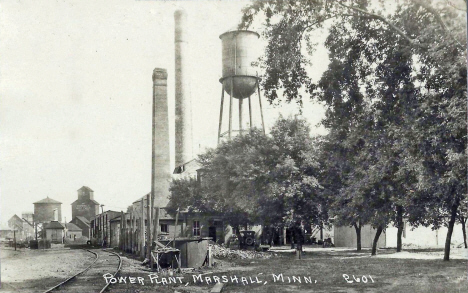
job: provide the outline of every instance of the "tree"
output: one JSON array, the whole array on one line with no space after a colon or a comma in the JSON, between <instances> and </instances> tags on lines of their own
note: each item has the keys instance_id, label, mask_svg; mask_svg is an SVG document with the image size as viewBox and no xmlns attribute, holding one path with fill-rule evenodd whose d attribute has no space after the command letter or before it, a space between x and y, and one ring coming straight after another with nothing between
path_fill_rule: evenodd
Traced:
<instances>
[{"instance_id":1,"label":"tree","mask_svg":"<svg viewBox=\"0 0 468 293\"><path fill-rule=\"evenodd\" d=\"M243 18L238 28L242 29L250 26L257 15L263 13L266 18L263 35L268 41L265 54L261 62L265 69L262 84L267 98L270 102L279 101L278 90L284 90L285 101L293 101L302 102L301 88L307 89L312 85L306 69L312 62L304 51L310 52L314 51L316 45L310 37L311 31L323 28L328 22L339 23L349 23L362 17L370 23L376 24L374 30L387 30L398 36L410 48L417 50L427 50L434 45L433 39L427 38L424 31L407 31L385 15L387 7L383 2L361 0L351 1L333 1L321 0L299 1L277 0L257 0L243 9ZM401 5L416 7L420 14L432 21L431 30L443 36L444 41L455 43L458 49L464 50L466 42L463 27L464 23L455 23L454 19L446 14L448 11L452 15L458 10L448 2L443 9L437 9L433 6L442 3L420 0L407 0ZM464 18L463 13L458 13L457 21ZM441 49L445 48L445 42L437 44ZM415 23L419 19L412 19L411 23ZM460 2L455 5L464 7ZM374 7L369 7L368 3L372 3Z\"/></svg>"},{"instance_id":2,"label":"tree","mask_svg":"<svg viewBox=\"0 0 468 293\"><path fill-rule=\"evenodd\" d=\"M390 220L396 222L401 236L403 214L407 215L411 223L437 226L445 223L449 226L446 242L444 259L449 260L451 234L460 202L466 198L466 154L466 53L465 16L447 3L417 0L402 1L395 9L383 2L353 1L256 1L245 9L241 27L249 26L256 15L263 12L267 16L263 36L269 41L262 64L265 69L263 84L267 98L272 102L279 101L278 91L282 88L287 101L295 100L301 104L303 91L327 104L326 127L342 133L340 145L347 144L350 148L364 146L347 158L353 165L352 174L345 174L345 178L352 178L361 184L349 196L359 202L359 197L366 197L383 209L368 219L381 231ZM333 22L329 31L328 48L331 55L329 67L318 84L314 83L306 73L310 60L302 47L314 48L309 31L325 27L325 21ZM343 182L345 192L354 190L349 183Z\"/></svg>"},{"instance_id":3,"label":"tree","mask_svg":"<svg viewBox=\"0 0 468 293\"><path fill-rule=\"evenodd\" d=\"M271 135L265 136L260 130L254 130L244 135L240 135L199 156L199 160L202 175L200 183L193 179L174 180L171 186L171 204L175 207L188 208L194 211L222 214L225 220L234 227L250 224L261 224L267 226L278 226L289 225L302 220L313 223L319 223L328 218L326 207L318 191L320 187L315 175L318 171L318 166L312 147L309 127L304 120L297 118L280 118L271 130Z\"/></svg>"},{"instance_id":4,"label":"tree","mask_svg":"<svg viewBox=\"0 0 468 293\"><path fill-rule=\"evenodd\" d=\"M460 204L460 206L457 217L458 220L462 226L462 230L464 243L464 247L468 249L466 231L467 217L468 213L467 209L468 203L466 198L465 198L463 203Z\"/></svg>"},{"instance_id":5,"label":"tree","mask_svg":"<svg viewBox=\"0 0 468 293\"><path fill-rule=\"evenodd\" d=\"M337 224L351 225L355 227L358 242L357 246L360 250L360 229L362 224L373 224L381 234L393 216L392 211L395 207L394 202L397 193L395 189L394 174L396 167L389 156L392 139L385 131L396 110L386 111L395 107L394 99L391 95L383 102L375 97L380 89L366 85L365 78L376 74L375 59L385 55L392 56L388 51L377 54L372 47L366 45L370 39L383 39L389 37L385 31L376 33L368 29L368 21L360 18L351 24L345 23L334 24L330 30L334 32L327 39L325 45L330 51L330 64L312 93L315 98L325 103L327 110L326 116L322 123L330 130L324 152L329 157L339 157L333 161L327 161L324 165L328 172L335 173L335 164L346 165L335 178L332 183L336 185L332 192L335 196L334 210ZM380 74L380 79L391 85L402 81L404 75L398 79ZM374 211L368 208L376 202ZM388 56L386 60L395 61Z\"/></svg>"},{"instance_id":6,"label":"tree","mask_svg":"<svg viewBox=\"0 0 468 293\"><path fill-rule=\"evenodd\" d=\"M347 132L331 129L329 133L318 142L318 147L320 151L320 161L321 171L319 176L319 180L323 188L322 192L325 198L329 199L330 212L330 216L334 225L349 225L355 228L357 242L356 243L357 252L361 250L361 229L362 225L367 223L368 219L368 214L366 214L366 203L362 201L353 200L353 196L349 197L342 192L347 183L347 179L354 167L351 154L354 150L345 144L336 143L345 141Z\"/></svg>"}]
</instances>

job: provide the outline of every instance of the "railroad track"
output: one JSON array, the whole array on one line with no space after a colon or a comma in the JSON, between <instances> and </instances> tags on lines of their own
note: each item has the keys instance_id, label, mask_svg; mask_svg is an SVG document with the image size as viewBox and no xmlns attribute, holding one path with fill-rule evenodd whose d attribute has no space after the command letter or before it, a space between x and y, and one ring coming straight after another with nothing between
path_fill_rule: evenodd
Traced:
<instances>
[{"instance_id":1,"label":"railroad track","mask_svg":"<svg viewBox=\"0 0 468 293\"><path fill-rule=\"evenodd\" d=\"M111 273L115 276L121 271L122 259L117 253L106 250L94 251L86 250L95 255L94 261L87 267L85 269L70 277L53 287L43 292L45 293L52 292L66 292L89 293L96 292L103 293L111 283L106 284L103 275L107 273Z\"/></svg>"}]
</instances>

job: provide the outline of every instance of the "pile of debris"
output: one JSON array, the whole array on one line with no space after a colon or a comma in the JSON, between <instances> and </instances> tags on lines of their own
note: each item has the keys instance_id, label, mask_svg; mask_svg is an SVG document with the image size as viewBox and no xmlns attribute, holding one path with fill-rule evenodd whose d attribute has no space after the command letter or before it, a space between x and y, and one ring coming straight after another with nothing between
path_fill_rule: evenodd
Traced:
<instances>
[{"instance_id":1,"label":"pile of debris","mask_svg":"<svg viewBox=\"0 0 468 293\"><path fill-rule=\"evenodd\" d=\"M210 244L212 255L216 258L239 259L268 259L275 255L274 254L265 252L261 252L245 250L235 250L216 244Z\"/></svg>"}]
</instances>

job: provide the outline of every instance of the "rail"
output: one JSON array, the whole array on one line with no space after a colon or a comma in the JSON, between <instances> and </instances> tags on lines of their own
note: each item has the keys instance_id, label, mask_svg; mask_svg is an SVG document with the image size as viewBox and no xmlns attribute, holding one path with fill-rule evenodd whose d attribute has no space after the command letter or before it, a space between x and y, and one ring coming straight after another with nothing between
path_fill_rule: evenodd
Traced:
<instances>
[{"instance_id":1,"label":"rail","mask_svg":"<svg viewBox=\"0 0 468 293\"><path fill-rule=\"evenodd\" d=\"M111 251L103 250L109 253L113 254L117 256L119 260L119 263L117 271L114 273L113 277L114 277L120 272L122 264L122 260L120 255L117 253ZM100 293L104 292L109 286L112 283L108 282L107 282L103 289L98 293Z\"/></svg>"},{"instance_id":2,"label":"rail","mask_svg":"<svg viewBox=\"0 0 468 293\"><path fill-rule=\"evenodd\" d=\"M99 258L99 254L95 252L90 250L85 250L95 255L95 259L94 260L91 264L81 271L56 285L45 291L42 293L47 293L51 292L68 283L72 280L76 278L78 276L84 273L90 269L95 265ZM117 256L119 261L117 270L116 271L113 275L114 278L121 270L122 266L122 259L119 254L114 252L103 249L102 251ZM108 288L111 283L106 281L106 285L98 292L100 293L104 292Z\"/></svg>"},{"instance_id":3,"label":"rail","mask_svg":"<svg viewBox=\"0 0 468 293\"><path fill-rule=\"evenodd\" d=\"M85 250L95 255L95 258L93 262L87 267L83 270L74 275L63 281L57 285L48 289L42 293L46 293L51 292L57 288L67 283L78 276L78 275L82 274L87 271L96 263L99 258L99 255L96 253L90 250Z\"/></svg>"}]
</instances>

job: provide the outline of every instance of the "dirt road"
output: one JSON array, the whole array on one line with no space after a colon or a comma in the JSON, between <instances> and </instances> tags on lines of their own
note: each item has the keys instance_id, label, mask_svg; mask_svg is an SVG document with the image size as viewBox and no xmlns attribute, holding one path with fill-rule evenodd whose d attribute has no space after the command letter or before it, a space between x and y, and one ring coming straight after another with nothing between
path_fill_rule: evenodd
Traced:
<instances>
[{"instance_id":1,"label":"dirt road","mask_svg":"<svg viewBox=\"0 0 468 293\"><path fill-rule=\"evenodd\" d=\"M13 248L5 247L0 247L1 273L1 292L40 292L57 283L66 276L70 276L87 266L95 258L92 254L86 251L79 249L72 250L63 248L59 248L44 250L19 249L15 252Z\"/></svg>"}]
</instances>

